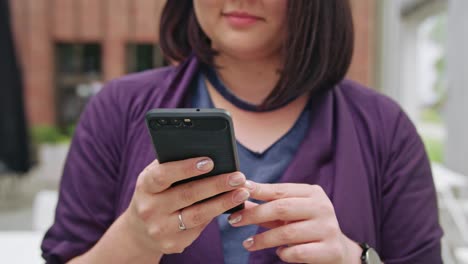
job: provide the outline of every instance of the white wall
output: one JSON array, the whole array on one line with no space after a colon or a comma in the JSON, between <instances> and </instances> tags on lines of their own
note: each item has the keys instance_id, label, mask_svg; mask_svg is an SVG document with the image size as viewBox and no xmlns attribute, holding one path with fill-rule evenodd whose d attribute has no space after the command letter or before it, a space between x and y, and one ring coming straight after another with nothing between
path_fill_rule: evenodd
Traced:
<instances>
[{"instance_id":1,"label":"white wall","mask_svg":"<svg viewBox=\"0 0 468 264\"><path fill-rule=\"evenodd\" d=\"M445 117L448 135L445 150L446 164L449 168L468 176L468 0L450 0L448 12L448 36L447 57L449 92Z\"/></svg>"}]
</instances>

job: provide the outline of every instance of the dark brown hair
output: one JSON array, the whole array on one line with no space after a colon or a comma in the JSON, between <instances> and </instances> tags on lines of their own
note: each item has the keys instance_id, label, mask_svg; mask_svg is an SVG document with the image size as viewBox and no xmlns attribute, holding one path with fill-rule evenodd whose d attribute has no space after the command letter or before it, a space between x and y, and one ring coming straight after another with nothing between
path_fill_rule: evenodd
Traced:
<instances>
[{"instance_id":1,"label":"dark brown hair","mask_svg":"<svg viewBox=\"0 0 468 264\"><path fill-rule=\"evenodd\" d=\"M315 93L322 90L331 88L340 82L345 77L351 62L354 46L354 33L351 6L349 0L289 0L287 8L287 34L283 48L283 63L280 80L269 96L265 100L262 106L278 105L291 98L309 92ZM160 40L160 45L165 55L169 60L182 61L193 53L204 63L213 65L213 58L218 53L211 48L210 40L202 30L197 21L193 7L193 0L186 0L180 1L168 0L161 17Z\"/></svg>"}]
</instances>

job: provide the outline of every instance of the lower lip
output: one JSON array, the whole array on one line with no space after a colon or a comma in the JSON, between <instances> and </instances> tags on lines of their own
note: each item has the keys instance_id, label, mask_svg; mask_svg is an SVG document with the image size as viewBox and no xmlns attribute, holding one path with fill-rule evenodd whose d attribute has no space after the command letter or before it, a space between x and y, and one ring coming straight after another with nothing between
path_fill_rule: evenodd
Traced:
<instances>
[{"instance_id":1,"label":"lower lip","mask_svg":"<svg viewBox=\"0 0 468 264\"><path fill-rule=\"evenodd\" d=\"M250 26L258 22L260 20L257 18L251 17L247 17L233 16L227 15L225 17L229 23L231 25L235 27L245 27Z\"/></svg>"}]
</instances>

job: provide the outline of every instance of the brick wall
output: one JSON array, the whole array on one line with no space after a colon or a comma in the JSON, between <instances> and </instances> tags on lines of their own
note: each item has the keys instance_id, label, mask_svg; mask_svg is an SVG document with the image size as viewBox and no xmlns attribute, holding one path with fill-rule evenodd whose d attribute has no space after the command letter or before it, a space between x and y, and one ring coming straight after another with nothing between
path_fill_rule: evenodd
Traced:
<instances>
[{"instance_id":1,"label":"brick wall","mask_svg":"<svg viewBox=\"0 0 468 264\"><path fill-rule=\"evenodd\" d=\"M376 25L376 5L375 0L351 0L353 8L353 12L355 32L355 50L352 64L349 72L348 77L361 83L370 86L374 86L375 64L374 60L375 56L376 43L374 30Z\"/></svg>"},{"instance_id":2,"label":"brick wall","mask_svg":"<svg viewBox=\"0 0 468 264\"><path fill-rule=\"evenodd\" d=\"M54 90L52 85L53 75L52 76L53 68L52 43L50 40L51 26L47 0L10 0L12 11L13 23L13 27L17 45L17 52L20 58L20 64L23 71L23 75L25 88L25 100L27 119L36 124L53 124L55 121L55 111Z\"/></svg>"},{"instance_id":3,"label":"brick wall","mask_svg":"<svg viewBox=\"0 0 468 264\"><path fill-rule=\"evenodd\" d=\"M10 0L16 41L25 80L25 92L27 118L34 125L52 125L56 123L56 109L54 79L55 66L54 61L54 43L59 42L98 42L102 44L102 62L104 79L108 80L119 76L125 73L125 46L129 41L150 42L155 41L157 34L158 22L156 18L161 10L163 0L114 0L110 1L100 0ZM351 78L365 84L372 84L373 68L373 55L375 44L373 38L373 26L375 21L374 0L352 0L355 19L356 35L356 50L349 76Z\"/></svg>"}]
</instances>

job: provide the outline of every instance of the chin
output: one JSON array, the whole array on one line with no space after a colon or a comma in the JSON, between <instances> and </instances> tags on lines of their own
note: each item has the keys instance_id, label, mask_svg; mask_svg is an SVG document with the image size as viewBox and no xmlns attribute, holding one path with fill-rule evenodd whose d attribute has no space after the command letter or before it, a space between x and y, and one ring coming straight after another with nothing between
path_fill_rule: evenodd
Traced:
<instances>
[{"instance_id":1,"label":"chin","mask_svg":"<svg viewBox=\"0 0 468 264\"><path fill-rule=\"evenodd\" d=\"M239 59L248 59L250 60L259 58L263 58L275 53L274 51L279 49L272 49L272 45L268 45L268 43L254 43L250 38L248 41L236 39L238 40L234 40L224 41L223 45L220 46L219 51L231 57Z\"/></svg>"}]
</instances>

